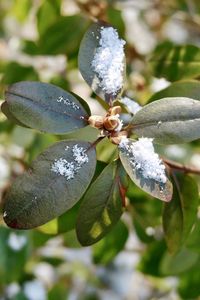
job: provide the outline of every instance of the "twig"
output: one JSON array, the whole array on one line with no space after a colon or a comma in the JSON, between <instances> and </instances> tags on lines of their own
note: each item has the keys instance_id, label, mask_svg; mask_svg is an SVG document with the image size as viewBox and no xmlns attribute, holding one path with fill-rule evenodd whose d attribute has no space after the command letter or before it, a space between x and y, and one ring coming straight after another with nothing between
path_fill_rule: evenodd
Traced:
<instances>
[{"instance_id":1,"label":"twig","mask_svg":"<svg viewBox=\"0 0 200 300\"><path fill-rule=\"evenodd\" d=\"M163 159L164 163L168 165L170 168L179 170L185 173L191 173L195 174L200 175L200 170L189 166L186 166L182 164L178 163L168 159Z\"/></svg>"}]
</instances>

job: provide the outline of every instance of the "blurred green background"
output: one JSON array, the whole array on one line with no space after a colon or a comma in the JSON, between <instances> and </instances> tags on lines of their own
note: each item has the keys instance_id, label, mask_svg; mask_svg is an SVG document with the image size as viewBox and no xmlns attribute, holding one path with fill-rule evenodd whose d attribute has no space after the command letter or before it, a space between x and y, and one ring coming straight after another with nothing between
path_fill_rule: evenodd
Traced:
<instances>
[{"instance_id":1,"label":"blurred green background","mask_svg":"<svg viewBox=\"0 0 200 300\"><path fill-rule=\"evenodd\" d=\"M117 29L121 37L127 41L126 47L127 67L126 95L133 98L142 105L153 99L164 97L165 94L181 96L193 94L199 99L200 53L200 0L131 0L111 1L77 0L0 0L0 103L4 98L4 92L8 84L23 80L38 80L55 84L67 90L73 91L88 102L93 114L105 112L105 104L94 95L82 78L77 67L77 55L82 36L93 19L98 18L108 21ZM200 226L199 215L185 246L175 255L170 255L167 250L161 224L163 207L161 201L153 199L130 183L127 196L129 204L121 222L101 241L91 247L82 248L77 241L74 229L75 217L79 205L74 206L69 213L37 229L28 231L15 231L7 228L0 217L0 300L35 300L56 299L85 300L89 299L116 300L120 299L135 300L158 299L166 300L187 299L200 299ZM0 112L0 197L2 206L5 194L11 183L41 151L59 139L74 137L92 141L96 139L96 130L89 128L64 136L46 135L14 125ZM158 148L161 154L180 162L188 163L200 169L200 143L197 141L187 145L174 145ZM104 141L98 145L98 157L103 163L98 167L101 171L114 154L115 147ZM168 87L174 81L170 93L161 90ZM194 80L196 91L192 89L189 80Z\"/></svg>"}]
</instances>

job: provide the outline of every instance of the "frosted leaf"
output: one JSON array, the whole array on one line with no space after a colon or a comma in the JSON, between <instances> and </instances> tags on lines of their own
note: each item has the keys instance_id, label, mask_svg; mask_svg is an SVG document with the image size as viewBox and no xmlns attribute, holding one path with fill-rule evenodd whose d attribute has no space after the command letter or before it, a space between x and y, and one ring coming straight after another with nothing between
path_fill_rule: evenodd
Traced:
<instances>
[{"instance_id":1,"label":"frosted leaf","mask_svg":"<svg viewBox=\"0 0 200 300\"><path fill-rule=\"evenodd\" d=\"M96 51L94 58L91 64L94 71L97 75L100 80L99 85L102 89L104 91L109 94L116 94L122 88L123 82L123 74L124 66L123 62L125 57L124 50L125 41L119 38L117 31L111 27L102 27L100 32L101 36L99 42L99 46Z\"/></svg>"},{"instance_id":2,"label":"frosted leaf","mask_svg":"<svg viewBox=\"0 0 200 300\"><path fill-rule=\"evenodd\" d=\"M63 97L64 96L59 96L57 100L58 103L59 101L59 103L63 102L65 105L70 106L75 110L79 110L81 108L79 106L72 101L68 99Z\"/></svg>"},{"instance_id":3,"label":"frosted leaf","mask_svg":"<svg viewBox=\"0 0 200 300\"><path fill-rule=\"evenodd\" d=\"M121 98L120 102L124 104L127 108L130 113L134 114L138 112L138 111L142 109L142 108L138 103L131 99L127 97L122 97L124 98Z\"/></svg>"},{"instance_id":4,"label":"frosted leaf","mask_svg":"<svg viewBox=\"0 0 200 300\"><path fill-rule=\"evenodd\" d=\"M163 184L165 184L167 180L167 178L165 172L165 167L161 160L160 161L158 154L154 152L153 142L152 144L153 139L147 138L141 138L137 141L136 142L132 142L126 138L123 138L119 144L119 148L126 153L126 154L130 159L130 163L134 169L140 171L143 177L147 179L152 179Z\"/></svg>"},{"instance_id":5,"label":"frosted leaf","mask_svg":"<svg viewBox=\"0 0 200 300\"><path fill-rule=\"evenodd\" d=\"M50 170L59 175L66 177L67 180L73 179L75 175L82 166L84 164L88 162L89 160L88 156L86 153L86 149L82 148L84 147L79 147L77 143L76 145L73 146L71 150L73 155L73 161L70 161L70 162L63 158L56 159L52 165ZM69 151L70 149L70 147L68 145L66 148L65 146L65 151Z\"/></svg>"}]
</instances>

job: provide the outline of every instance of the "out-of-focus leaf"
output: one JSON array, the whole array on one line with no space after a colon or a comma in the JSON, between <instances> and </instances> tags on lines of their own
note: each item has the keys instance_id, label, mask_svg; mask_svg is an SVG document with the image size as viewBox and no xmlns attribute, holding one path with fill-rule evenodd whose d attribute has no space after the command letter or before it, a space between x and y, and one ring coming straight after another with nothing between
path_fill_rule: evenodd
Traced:
<instances>
[{"instance_id":1,"label":"out-of-focus leaf","mask_svg":"<svg viewBox=\"0 0 200 300\"><path fill-rule=\"evenodd\" d=\"M85 34L83 38L80 46L78 59L79 69L82 75L85 80L96 94L106 101L109 102L116 99L121 94L123 86L113 94L111 93L107 93L106 91L101 85L102 80L94 70L92 67L92 62L93 60L98 47L100 46L101 34L101 32L102 28L111 27L109 24L102 22L98 22L91 25ZM123 67L121 71L121 76L125 77L125 58L124 60Z\"/></svg>"},{"instance_id":2,"label":"out-of-focus leaf","mask_svg":"<svg viewBox=\"0 0 200 300\"><path fill-rule=\"evenodd\" d=\"M125 195L126 185L126 176L123 171L123 169L119 163L119 161L114 161L107 166L100 175L90 187L85 195L82 203L80 208L76 226L77 235L81 245L86 246L90 245L95 243L105 236L118 221L123 211L123 203Z\"/></svg>"},{"instance_id":3,"label":"out-of-focus leaf","mask_svg":"<svg viewBox=\"0 0 200 300\"><path fill-rule=\"evenodd\" d=\"M186 247L191 250L199 253L200 255L200 246L199 248L200 242L200 220L198 219L197 218L195 225L193 227L191 232L186 241Z\"/></svg>"},{"instance_id":4,"label":"out-of-focus leaf","mask_svg":"<svg viewBox=\"0 0 200 300\"><path fill-rule=\"evenodd\" d=\"M4 207L4 219L8 226L20 229L30 229L41 225L62 214L73 206L79 200L89 184L93 176L95 170L96 160L95 150L90 143L78 141L63 141L55 144L39 155L39 156L33 163L31 168L21 176L18 177L14 182L7 196ZM81 162L82 158L85 160ZM85 157L89 160L84 159Z\"/></svg>"},{"instance_id":5,"label":"out-of-focus leaf","mask_svg":"<svg viewBox=\"0 0 200 300\"><path fill-rule=\"evenodd\" d=\"M67 54L68 56L72 56L78 52L78 47L80 43L82 37L88 25L88 20L79 15L75 15L71 16L66 16L60 17L42 33L38 42L38 49L40 49L40 54Z\"/></svg>"},{"instance_id":6,"label":"out-of-focus leaf","mask_svg":"<svg viewBox=\"0 0 200 300\"><path fill-rule=\"evenodd\" d=\"M33 67L28 67L22 66L15 62L12 62L7 65L6 65L3 76L2 81L2 83L7 85L10 84L17 82L15 81L28 80L37 80L39 79Z\"/></svg>"},{"instance_id":7,"label":"out-of-focus leaf","mask_svg":"<svg viewBox=\"0 0 200 300\"><path fill-rule=\"evenodd\" d=\"M196 100L200 100L200 83L197 81L193 81L185 81L175 82L173 83L168 87L156 93L150 98L148 102L150 102L164 98L171 97L184 97L191 98Z\"/></svg>"},{"instance_id":8,"label":"out-of-focus leaf","mask_svg":"<svg viewBox=\"0 0 200 300\"><path fill-rule=\"evenodd\" d=\"M200 264L198 261L195 266L180 276L179 286L178 287L178 291L182 299L188 300L189 299L198 299L198 298L200 294L200 287L199 283L200 273ZM183 260L181 264L185 264Z\"/></svg>"},{"instance_id":9,"label":"out-of-focus leaf","mask_svg":"<svg viewBox=\"0 0 200 300\"><path fill-rule=\"evenodd\" d=\"M49 0L45 0L47 1L43 1L42 5L40 6L38 11L37 14L37 25L39 34L41 35L59 18L60 14L60 8L61 0L55 0L53 1Z\"/></svg>"},{"instance_id":10,"label":"out-of-focus leaf","mask_svg":"<svg viewBox=\"0 0 200 300\"><path fill-rule=\"evenodd\" d=\"M4 282L6 283L20 280L23 275L23 270L28 257L29 252L28 241L28 235L23 232L19 233L9 230L5 227L1 227L0 230L0 271L1 283Z\"/></svg>"},{"instance_id":11,"label":"out-of-focus leaf","mask_svg":"<svg viewBox=\"0 0 200 300\"><path fill-rule=\"evenodd\" d=\"M78 129L87 125L87 120L88 116L85 110L75 96L53 85L39 82L33 82L26 81L16 83L10 86L6 92L6 102L8 105L8 109L15 118L27 126L43 131L52 133L61 134Z\"/></svg>"},{"instance_id":12,"label":"out-of-focus leaf","mask_svg":"<svg viewBox=\"0 0 200 300\"><path fill-rule=\"evenodd\" d=\"M146 137L153 138L155 143L166 144L175 144L189 142L196 139L200 138L200 102L189 98L179 97L174 97L170 98L164 98L157 101L151 103L145 106L138 112L134 116L131 123L135 134L136 134L140 137Z\"/></svg>"},{"instance_id":13,"label":"out-of-focus leaf","mask_svg":"<svg viewBox=\"0 0 200 300\"><path fill-rule=\"evenodd\" d=\"M154 197L167 202L171 200L173 189L172 191L172 186L171 182L167 179L165 183L154 180L156 179L149 178L145 178L142 173L140 169L136 169L131 162L133 159L133 156L131 159L125 149L119 149L119 151L120 159L126 171L130 177L133 182L143 190ZM129 140L130 144L134 141Z\"/></svg>"},{"instance_id":14,"label":"out-of-focus leaf","mask_svg":"<svg viewBox=\"0 0 200 300\"><path fill-rule=\"evenodd\" d=\"M115 256L122 250L128 237L128 230L126 226L120 221L119 221L110 232L106 235L104 239L103 239L93 246L93 259L96 264L107 264L112 261Z\"/></svg>"},{"instance_id":15,"label":"out-of-focus leaf","mask_svg":"<svg viewBox=\"0 0 200 300\"><path fill-rule=\"evenodd\" d=\"M185 242L195 222L197 213L198 201L199 203L198 188L196 182L190 176L183 174L173 174L173 180L174 190L173 197L170 203L165 204L163 214L163 226L166 240L168 248L171 253L176 253Z\"/></svg>"},{"instance_id":16,"label":"out-of-focus leaf","mask_svg":"<svg viewBox=\"0 0 200 300\"><path fill-rule=\"evenodd\" d=\"M161 267L161 273L166 276L170 276L177 275L184 272L188 270L198 262L199 258L199 254L198 254L187 249L183 248L180 252L173 256L168 253L165 254L161 262L160 269Z\"/></svg>"},{"instance_id":17,"label":"out-of-focus leaf","mask_svg":"<svg viewBox=\"0 0 200 300\"><path fill-rule=\"evenodd\" d=\"M176 81L182 79L188 79L197 78L200 74L200 49L193 45L179 46L174 46L174 44L169 43L165 43L158 46L150 60L150 64L156 77L164 77L171 81Z\"/></svg>"},{"instance_id":18,"label":"out-of-focus leaf","mask_svg":"<svg viewBox=\"0 0 200 300\"><path fill-rule=\"evenodd\" d=\"M110 24L112 24L112 26L116 28L120 36L124 36L125 32L125 25L122 16L122 11L112 7L108 7L107 11L106 11L108 18Z\"/></svg>"},{"instance_id":19,"label":"out-of-focus leaf","mask_svg":"<svg viewBox=\"0 0 200 300\"><path fill-rule=\"evenodd\" d=\"M32 5L31 0L15 0L13 3L12 9L11 9L10 13L14 15L19 21L24 22L26 19L28 15L29 10L30 10Z\"/></svg>"},{"instance_id":20,"label":"out-of-focus leaf","mask_svg":"<svg viewBox=\"0 0 200 300\"><path fill-rule=\"evenodd\" d=\"M164 241L162 240L158 241L156 241L149 244L146 250L142 256L138 266L139 271L144 272L142 273L147 274L155 276L161 276L160 267L160 265L162 258L166 251L166 245Z\"/></svg>"}]
</instances>

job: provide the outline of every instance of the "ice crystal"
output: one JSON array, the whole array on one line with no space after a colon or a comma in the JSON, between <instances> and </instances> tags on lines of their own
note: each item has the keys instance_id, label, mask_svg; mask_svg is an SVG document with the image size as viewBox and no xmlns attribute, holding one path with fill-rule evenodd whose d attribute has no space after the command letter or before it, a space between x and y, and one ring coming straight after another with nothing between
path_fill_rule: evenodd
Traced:
<instances>
[{"instance_id":1,"label":"ice crystal","mask_svg":"<svg viewBox=\"0 0 200 300\"><path fill-rule=\"evenodd\" d=\"M55 160L51 167L51 171L59 175L66 177L67 180L73 179L75 175L82 166L89 161L88 155L86 153L86 149L82 148L84 147L79 147L78 144L75 144L71 149L73 157L73 161L69 161L61 157L61 158ZM67 151L71 148L68 146L67 146L65 147L65 151Z\"/></svg>"},{"instance_id":2,"label":"ice crystal","mask_svg":"<svg viewBox=\"0 0 200 300\"><path fill-rule=\"evenodd\" d=\"M119 144L119 148L126 153L126 154L130 159L130 163L134 169L140 171L144 178L151 179L152 179L163 184L166 183L167 180L165 172L165 167L161 160L160 161L159 157L157 153L155 153L153 143L152 144L153 139L147 138L140 138L137 142L133 142L126 138L123 138Z\"/></svg>"},{"instance_id":3,"label":"ice crystal","mask_svg":"<svg viewBox=\"0 0 200 300\"><path fill-rule=\"evenodd\" d=\"M123 61L125 56L124 49L125 41L119 38L117 31L111 27L101 27L99 45L97 49L93 60L91 65L94 71L97 75L100 80L99 85L106 93L111 94L116 94L121 88L123 84L123 75L124 65Z\"/></svg>"}]
</instances>

